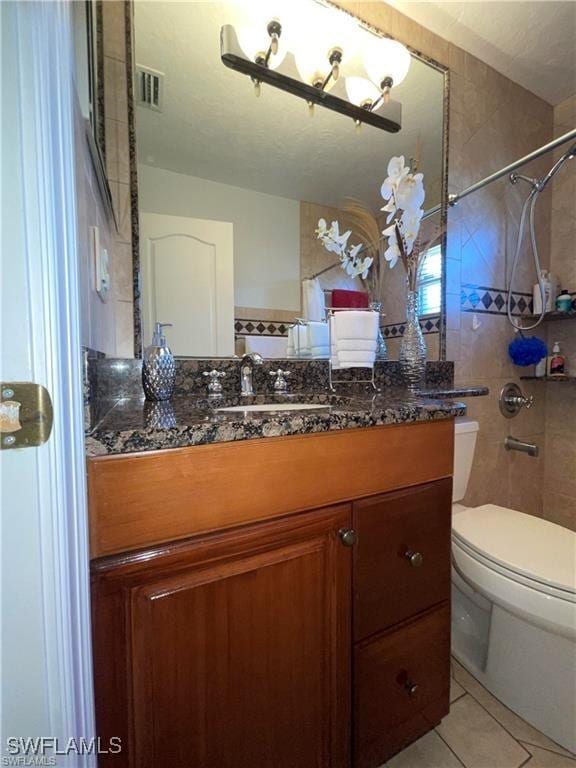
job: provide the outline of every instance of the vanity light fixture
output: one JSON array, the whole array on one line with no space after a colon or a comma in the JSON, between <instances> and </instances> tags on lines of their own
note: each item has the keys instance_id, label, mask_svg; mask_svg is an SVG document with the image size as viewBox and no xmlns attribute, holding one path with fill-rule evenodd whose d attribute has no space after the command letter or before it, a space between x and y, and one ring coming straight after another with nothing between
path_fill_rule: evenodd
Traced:
<instances>
[{"instance_id":1,"label":"vanity light fixture","mask_svg":"<svg viewBox=\"0 0 576 768\"><path fill-rule=\"evenodd\" d=\"M260 94L261 83L266 83L305 100L311 109L317 104L352 118L357 126L366 123L393 133L401 129L401 104L389 98L389 90L404 79L410 66L410 54L404 46L392 40L374 37L369 31L365 32L349 17L338 10L311 4L311 13L299 24L286 22L291 34L287 41L283 21L279 16L271 17L257 27L236 30L232 25L224 25L221 30L221 59L226 66L250 77L255 85L256 96ZM365 51L364 62L366 72L360 69L362 76L347 72L356 63L354 55L358 47ZM309 31L296 37L294 30L300 27ZM292 43L290 51L286 42Z\"/></svg>"}]
</instances>

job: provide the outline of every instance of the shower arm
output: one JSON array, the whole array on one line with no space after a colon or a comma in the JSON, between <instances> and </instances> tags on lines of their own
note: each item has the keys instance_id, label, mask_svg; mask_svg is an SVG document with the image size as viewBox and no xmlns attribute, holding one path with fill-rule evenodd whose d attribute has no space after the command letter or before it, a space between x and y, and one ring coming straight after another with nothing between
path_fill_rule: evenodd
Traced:
<instances>
[{"instance_id":1,"label":"shower arm","mask_svg":"<svg viewBox=\"0 0 576 768\"><path fill-rule=\"evenodd\" d=\"M545 145L514 162L458 193L453 193L448 195L448 205L452 207L456 205L458 201L499 179L510 174L527 163L540 157L545 154L570 141L576 141L576 128L557 138ZM443 205L439 204L424 213L423 220L441 211Z\"/></svg>"}]
</instances>

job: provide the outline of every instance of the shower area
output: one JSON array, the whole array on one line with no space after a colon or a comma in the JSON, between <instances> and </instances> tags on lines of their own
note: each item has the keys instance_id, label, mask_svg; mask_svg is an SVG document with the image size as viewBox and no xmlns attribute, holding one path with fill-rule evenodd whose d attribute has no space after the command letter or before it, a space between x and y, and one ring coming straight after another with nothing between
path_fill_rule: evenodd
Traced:
<instances>
[{"instance_id":1,"label":"shower area","mask_svg":"<svg viewBox=\"0 0 576 768\"><path fill-rule=\"evenodd\" d=\"M474 156L470 149L476 137L464 141L457 149L464 170L461 185L452 185L448 250L447 357L454 360L456 381L461 384L478 384L490 387L490 397L468 402L469 416L481 423L476 459L465 503L474 506L490 502L544 518L572 530L576 529L576 304L569 310L540 312L532 295L544 292L540 275L545 269L574 300L576 294L576 96L553 108L553 127L542 118L538 140L529 140L519 123L496 161ZM514 364L507 349L513 340L540 338L550 356L557 343L566 361L564 379L540 375L544 366ZM499 402L500 393L508 383L515 383L526 400L516 417L504 419ZM451 267L460 270L459 315L451 314ZM482 141L484 151L490 146L487 138ZM529 150L523 157L516 147ZM514 119L510 111L508 130ZM459 262L450 260L459 253Z\"/></svg>"}]
</instances>

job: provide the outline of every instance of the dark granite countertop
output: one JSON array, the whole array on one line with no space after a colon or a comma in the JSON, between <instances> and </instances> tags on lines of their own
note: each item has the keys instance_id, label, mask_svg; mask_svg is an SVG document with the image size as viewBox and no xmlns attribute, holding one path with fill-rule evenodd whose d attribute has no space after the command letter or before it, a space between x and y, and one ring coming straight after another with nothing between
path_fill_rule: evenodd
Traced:
<instances>
[{"instance_id":1,"label":"dark granite countertop","mask_svg":"<svg viewBox=\"0 0 576 768\"><path fill-rule=\"evenodd\" d=\"M471 387L455 387L444 389L425 389L420 392L421 396L442 399L446 398L451 399L460 399L465 398L487 396L489 393L489 388L481 386Z\"/></svg>"},{"instance_id":2,"label":"dark granite countertop","mask_svg":"<svg viewBox=\"0 0 576 768\"><path fill-rule=\"evenodd\" d=\"M89 457L176 448L212 443L280 436L315 433L327 431L445 419L466 414L466 406L454 398L484 395L487 391L475 389L428 390L416 396L403 389L388 387L377 393L354 393L347 391L345 396L330 394L326 392L304 393L283 396L263 395L250 398L226 398L212 402L204 397L177 397L168 403L151 403L135 398L101 400L94 404L91 422L94 426L86 434L86 450ZM219 412L217 408L264 402L295 403L312 403L330 407L303 411L253 412Z\"/></svg>"}]
</instances>

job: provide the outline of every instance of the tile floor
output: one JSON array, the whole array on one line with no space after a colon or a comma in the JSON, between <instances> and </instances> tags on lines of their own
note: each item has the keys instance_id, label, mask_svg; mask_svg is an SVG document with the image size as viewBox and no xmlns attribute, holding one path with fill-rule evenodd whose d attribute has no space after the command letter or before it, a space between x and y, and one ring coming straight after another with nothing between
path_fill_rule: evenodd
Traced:
<instances>
[{"instance_id":1,"label":"tile floor","mask_svg":"<svg viewBox=\"0 0 576 768\"><path fill-rule=\"evenodd\" d=\"M459 663L453 660L451 688L451 711L438 727L387 762L382 768L576 768L576 756L568 752L509 710L476 681Z\"/></svg>"}]
</instances>

